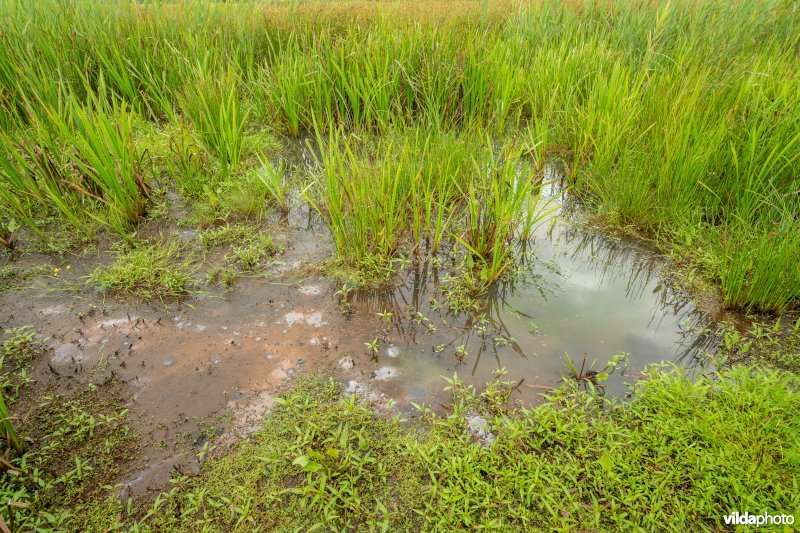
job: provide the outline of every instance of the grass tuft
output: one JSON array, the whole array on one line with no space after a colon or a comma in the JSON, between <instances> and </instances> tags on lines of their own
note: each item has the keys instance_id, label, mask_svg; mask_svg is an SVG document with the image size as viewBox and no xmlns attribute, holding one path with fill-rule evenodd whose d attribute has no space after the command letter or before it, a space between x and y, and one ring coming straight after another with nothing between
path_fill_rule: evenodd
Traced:
<instances>
[{"instance_id":1,"label":"grass tuft","mask_svg":"<svg viewBox=\"0 0 800 533\"><path fill-rule=\"evenodd\" d=\"M134 249L118 253L115 261L111 266L97 268L88 278L88 283L101 291L118 296L144 300L161 300L180 297L189 293L195 285L194 272L196 268L192 266L191 260L183 258L186 247L175 241L139 243Z\"/></svg>"}]
</instances>

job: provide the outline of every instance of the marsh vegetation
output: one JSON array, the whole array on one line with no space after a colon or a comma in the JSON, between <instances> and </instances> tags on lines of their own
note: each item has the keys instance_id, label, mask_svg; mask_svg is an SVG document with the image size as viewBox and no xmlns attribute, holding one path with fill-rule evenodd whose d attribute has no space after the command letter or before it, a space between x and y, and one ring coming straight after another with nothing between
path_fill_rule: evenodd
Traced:
<instances>
[{"instance_id":1,"label":"marsh vegetation","mask_svg":"<svg viewBox=\"0 0 800 533\"><path fill-rule=\"evenodd\" d=\"M0 510L10 529L250 530L255 528L406 529L656 528L719 529L723 513L794 511L798 508L797 392L800 332L800 10L787 0L683 2L552 1L342 2L121 2L0 0L0 275L2 322L0 429L5 437L2 494L16 503ZM137 368L175 366L171 354L127 362L137 343L176 350L213 326L225 350L252 350L263 364L264 345L296 325L338 328L336 341L320 335L311 340L329 367L349 368L382 358L369 379L388 382L425 351L425 388L444 366L459 370L443 409L419 406L411 423L390 417L383 398L347 395L326 379L304 377L250 439L212 451L215 432L198 430L203 471L122 503L111 484L131 478L137 424L121 401L156 377L136 375ZM651 303L628 304L646 291L656 309L644 329L682 328L696 339L675 359L678 331L651 339L634 326L632 315ZM602 383L629 358L637 367L630 403L602 397ZM571 339L590 340L598 340L556 364L566 376L559 387L551 365L528 362ZM554 277L570 277L584 307L548 306L535 298L557 298ZM561 256L557 245L558 241L588 262L626 273L627 287ZM470 388L514 354L526 361L508 381L494 380L478 391ZM541 406L516 405L524 382L547 392ZM271 373L284 379L315 356L292 347L292 362ZM207 363L185 358L199 375L225 374L215 353ZM218 311L228 297L250 333L227 333L232 311ZM310 308L292 312L282 287L298 288ZM602 234L602 242L563 237L569 216L582 235ZM466 426L476 415L492 428L493 443ZM592 283L624 292L618 302L585 288ZM674 360L692 369L644 369L649 362ZM601 348L616 316L630 325ZM21 301L33 295L47 313L26 312ZM253 362L240 354L245 373L261 377ZM228 388L213 402L231 402Z\"/></svg>"}]
</instances>

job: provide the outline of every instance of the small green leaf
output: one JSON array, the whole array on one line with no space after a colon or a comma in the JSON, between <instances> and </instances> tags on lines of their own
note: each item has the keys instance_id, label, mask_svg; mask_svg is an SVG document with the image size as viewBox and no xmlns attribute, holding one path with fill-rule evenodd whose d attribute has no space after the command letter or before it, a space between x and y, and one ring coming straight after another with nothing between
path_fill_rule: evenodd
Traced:
<instances>
[{"instance_id":1,"label":"small green leaf","mask_svg":"<svg viewBox=\"0 0 800 533\"><path fill-rule=\"evenodd\" d=\"M321 469L322 465L314 461L309 461L304 467L303 465L303 470L307 472L315 472Z\"/></svg>"},{"instance_id":2,"label":"small green leaf","mask_svg":"<svg viewBox=\"0 0 800 533\"><path fill-rule=\"evenodd\" d=\"M600 464L605 472L610 472L613 466L613 462L611 458L607 453L603 453L599 460Z\"/></svg>"}]
</instances>

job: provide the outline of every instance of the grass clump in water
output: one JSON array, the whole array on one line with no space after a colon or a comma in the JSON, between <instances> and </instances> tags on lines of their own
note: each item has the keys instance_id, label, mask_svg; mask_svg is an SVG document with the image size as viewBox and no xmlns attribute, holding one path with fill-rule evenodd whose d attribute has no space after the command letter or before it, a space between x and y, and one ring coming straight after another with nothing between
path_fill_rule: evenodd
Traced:
<instances>
[{"instance_id":1,"label":"grass clump in water","mask_svg":"<svg viewBox=\"0 0 800 533\"><path fill-rule=\"evenodd\" d=\"M545 215L538 204L542 179L524 150L509 146L497 149L489 140L467 134L461 135L439 132L435 135L417 129L391 131L376 141L331 132L327 140L318 139L323 148L319 163L320 172L305 193L308 200L327 221L335 244L338 259L346 266L369 271L391 270L392 263L405 257L419 257L437 253L445 243L462 247L467 269L476 279L474 285L484 289L505 275L515 263L519 246L528 240L535 225Z\"/></svg>"},{"instance_id":2,"label":"grass clump in water","mask_svg":"<svg viewBox=\"0 0 800 533\"><path fill-rule=\"evenodd\" d=\"M228 224L202 231L198 234L199 242L204 248L209 249L219 246L241 243L257 238L261 231L258 227L246 224Z\"/></svg>"},{"instance_id":3,"label":"grass clump in water","mask_svg":"<svg viewBox=\"0 0 800 533\"><path fill-rule=\"evenodd\" d=\"M236 245L232 246L231 251L226 257L229 261L234 261L246 270L253 270L266 258L274 257L279 251L279 247L275 245L272 236L260 233L240 245Z\"/></svg>"},{"instance_id":4,"label":"grass clump in water","mask_svg":"<svg viewBox=\"0 0 800 533\"><path fill-rule=\"evenodd\" d=\"M272 257L281 252L281 248L275 243L273 237L258 226L245 224L227 224L223 226L203 231L198 235L202 247L209 249L217 246L230 245L230 252L224 257L228 262L237 264L248 271L257 267L264 259Z\"/></svg>"},{"instance_id":5,"label":"grass clump in water","mask_svg":"<svg viewBox=\"0 0 800 533\"><path fill-rule=\"evenodd\" d=\"M119 296L145 300L163 300L187 295L195 285L194 273L196 269L190 260L183 258L185 247L174 241L160 241L149 243L139 243L133 249L118 253L115 262L110 266L97 268L88 278L88 283L102 291Z\"/></svg>"}]
</instances>

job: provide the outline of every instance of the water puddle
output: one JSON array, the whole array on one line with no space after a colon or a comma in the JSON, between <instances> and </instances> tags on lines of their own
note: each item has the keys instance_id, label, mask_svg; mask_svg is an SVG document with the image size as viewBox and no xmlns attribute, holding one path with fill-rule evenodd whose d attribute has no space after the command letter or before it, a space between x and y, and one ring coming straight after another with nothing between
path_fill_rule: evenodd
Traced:
<instances>
[{"instance_id":1,"label":"water puddle","mask_svg":"<svg viewBox=\"0 0 800 533\"><path fill-rule=\"evenodd\" d=\"M194 296L177 308L117 303L88 294L76 297L44 290L43 294L21 293L4 296L0 325L7 328L29 323L49 338L50 355L33 372L41 386L75 387L112 378L129 384L131 406L137 414L148 466L129 481L128 488L133 494L155 487L177 465L196 466L194 456L211 432L222 441L244 435L256 428L279 388L300 373L328 371L350 391L383 405L394 399L402 406L423 402L439 410L446 402L442 377L457 374L478 387L493 377L500 366L507 370L506 379L518 382L516 397L533 404L543 391L560 383L566 351L579 363L585 354L603 366L614 353L630 353L627 370L608 379L606 391L615 395L649 363L672 360L689 367L702 362L705 338L691 335L691 329L707 327L711 319L661 281L659 257L639 245L587 231L559 217L536 232L534 259L525 265L526 273L511 283L500 285L482 301L482 319L447 312L441 290L447 269L425 262L406 268L394 290L351 293L351 312L346 313L337 305L332 284L322 276L307 273L302 265L321 261L330 255L330 241L308 222L314 215L307 210L290 215L285 236L286 253L269 269L269 277L242 277L229 292L208 292ZM477 415L470 423L477 438L488 442L492 437Z\"/></svg>"},{"instance_id":2,"label":"water puddle","mask_svg":"<svg viewBox=\"0 0 800 533\"><path fill-rule=\"evenodd\" d=\"M585 364L586 371L596 359L595 372L603 369L614 354L625 353L629 364L612 374L603 385L606 393L620 395L627 390L625 384L641 376L641 371L651 363L670 361L690 367L704 364L706 351L712 343L712 337L695 333L712 326L712 319L662 281L661 260L653 251L631 241L592 232L559 213L561 198L554 186L548 191L555 214L536 231L534 258L515 281L499 285L481 301L481 319L452 315L446 311L442 292L446 271L428 263L412 267L397 289L381 293L367 292L357 293L352 301L358 313L398 317L384 337L385 350L378 351L372 380L395 382L408 402L444 401L437 393L443 382L440 376L452 376L455 372L467 382L479 386L493 378L499 367L508 371L504 379L518 382L519 397L534 403L538 395L549 387L557 386L567 368L566 352L578 368Z\"/></svg>"}]
</instances>

